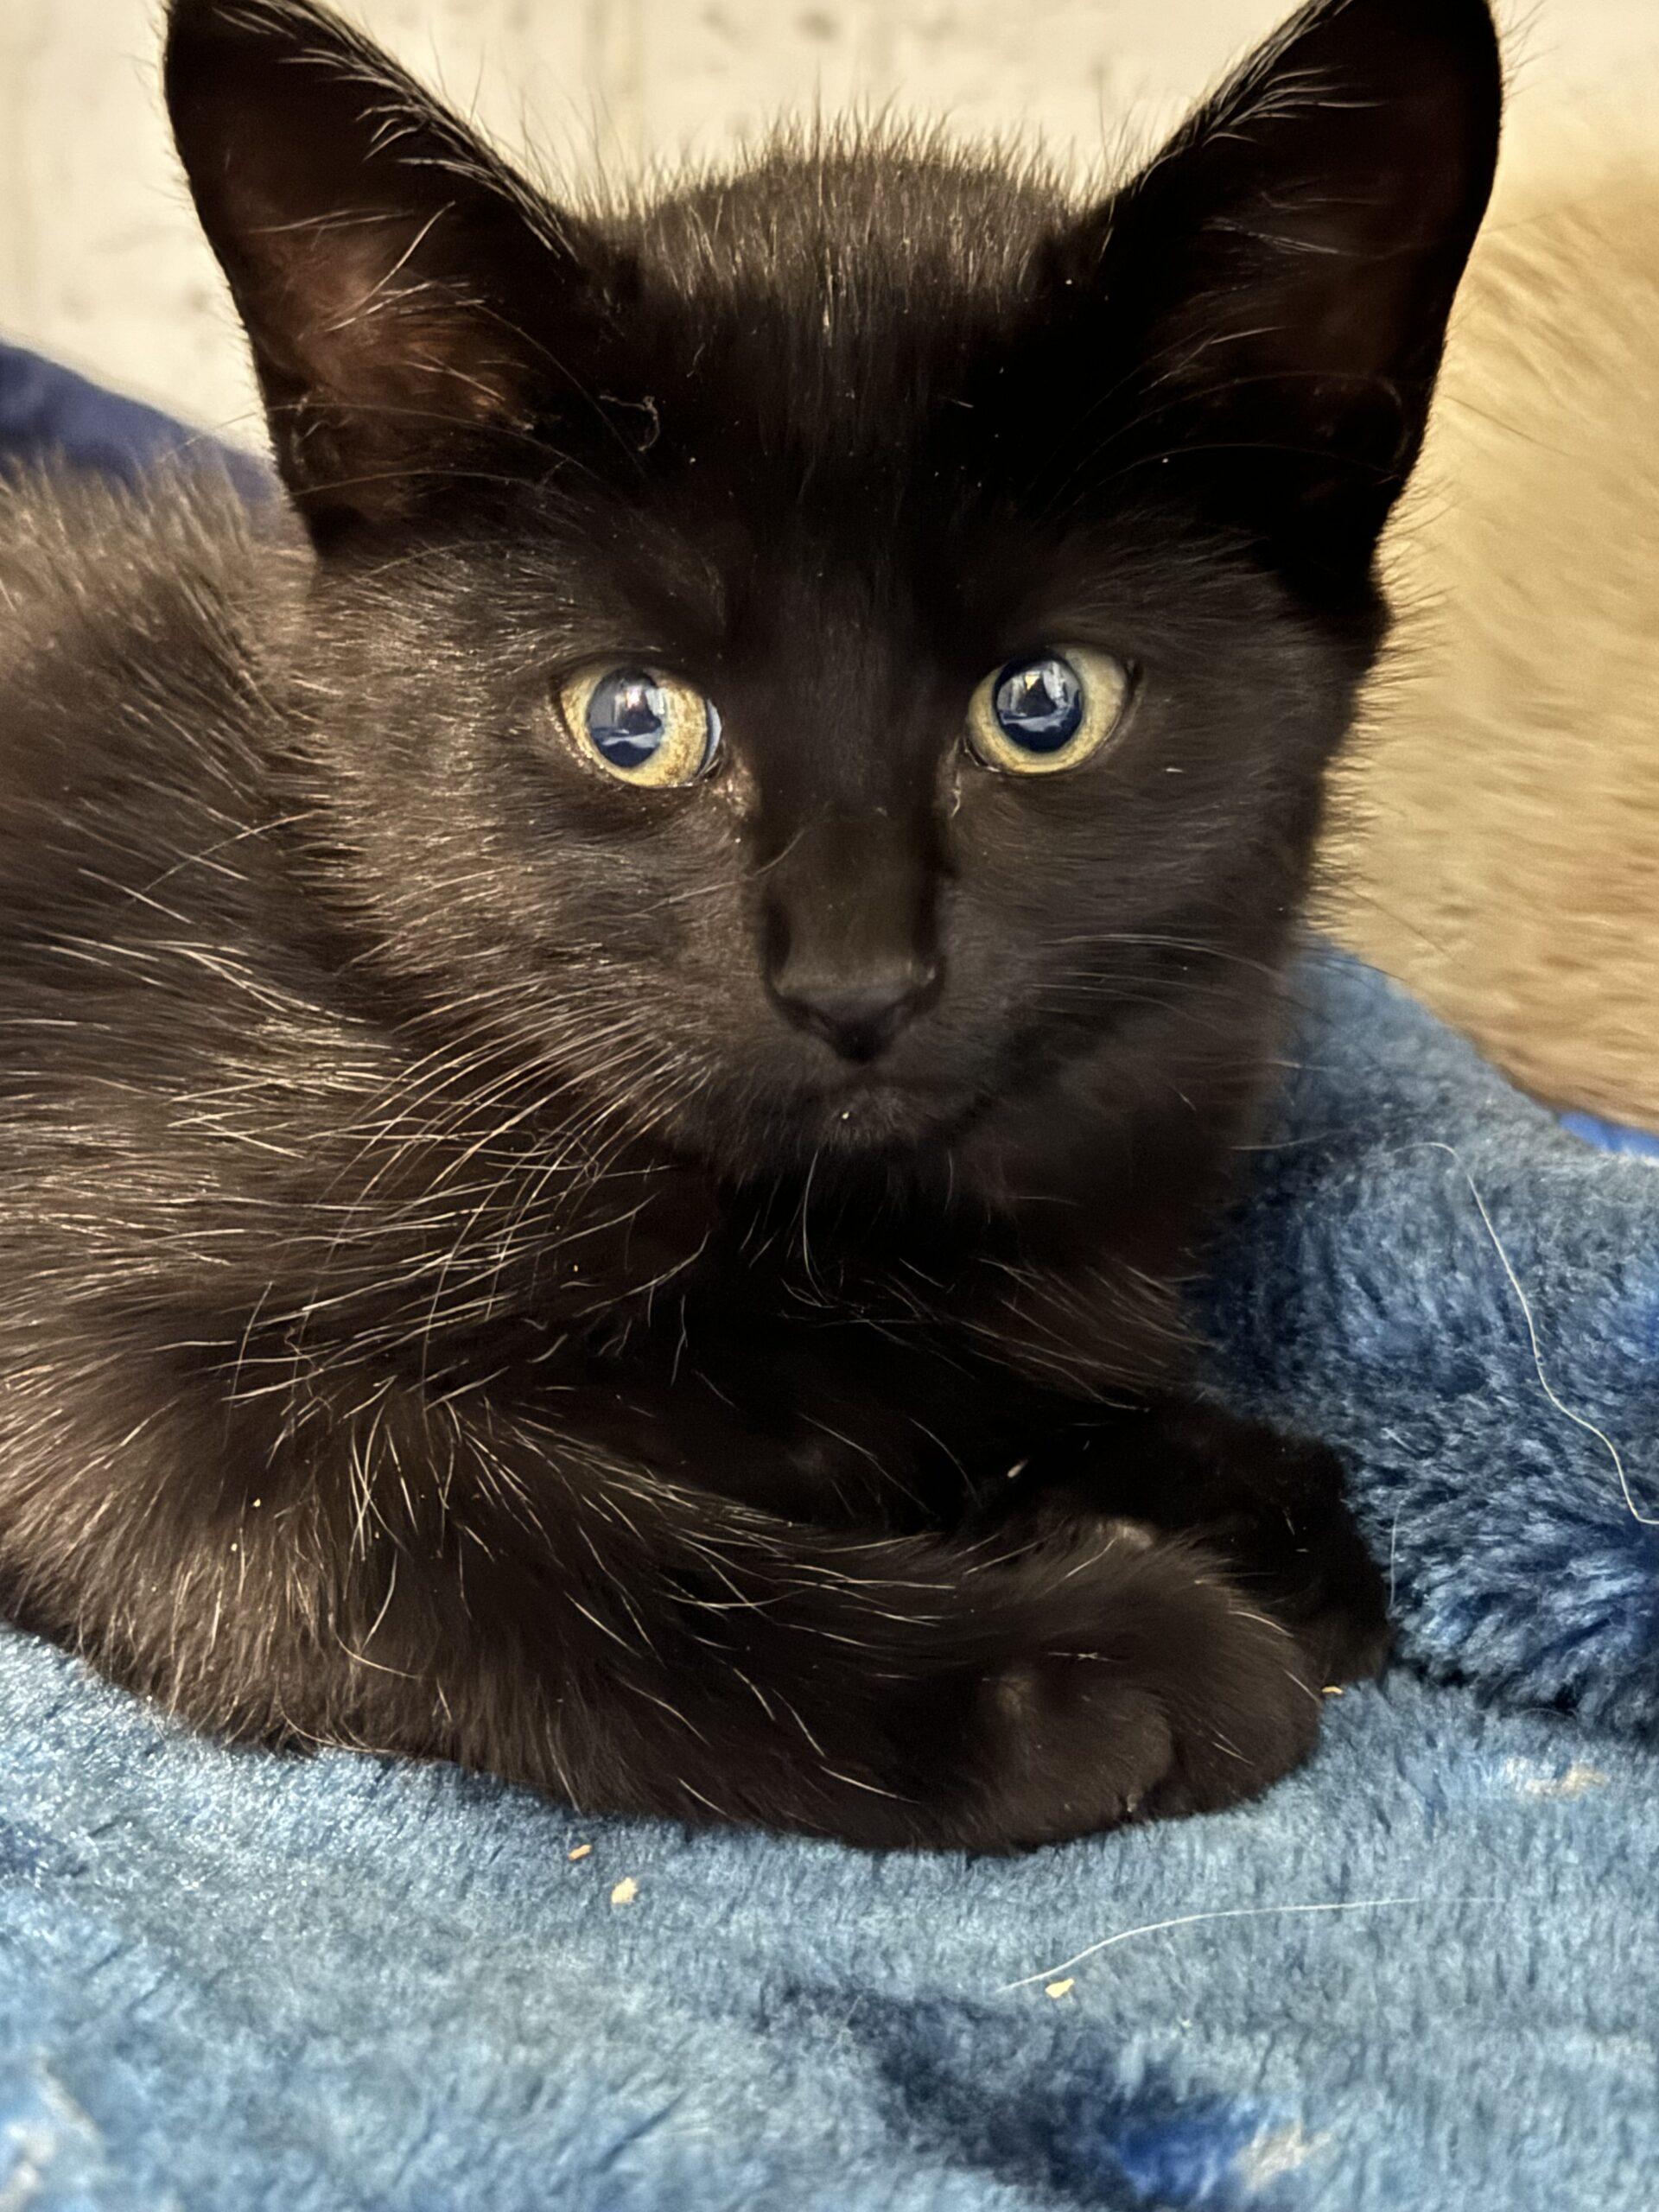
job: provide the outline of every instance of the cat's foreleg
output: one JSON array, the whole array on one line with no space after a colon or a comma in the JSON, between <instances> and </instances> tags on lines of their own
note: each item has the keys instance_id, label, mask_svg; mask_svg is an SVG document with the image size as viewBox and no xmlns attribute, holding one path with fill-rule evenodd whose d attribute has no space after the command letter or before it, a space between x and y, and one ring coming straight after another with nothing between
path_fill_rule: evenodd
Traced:
<instances>
[{"instance_id":1,"label":"cat's foreleg","mask_svg":"<svg viewBox=\"0 0 1659 2212\"><path fill-rule=\"evenodd\" d=\"M1294 1637L1230 1580L1216 1551L1106 1518L1059 1538L845 1533L787 1520L659 1476L553 1424L543 1425L401 1378L318 1377L305 1422L285 1425L278 1450L245 1428L249 1414L181 1407L109 1449L75 1445L79 1465L99 1464L95 1512L57 1463L18 1471L0 1521L0 1584L35 1622L200 1726L231 1733L453 1759L552 1791L584 1809L726 1820L882 1846L1007 1850L1245 1798L1300 1763L1319 1727L1317 1683Z\"/></svg>"},{"instance_id":2,"label":"cat's foreleg","mask_svg":"<svg viewBox=\"0 0 1659 2212\"><path fill-rule=\"evenodd\" d=\"M1158 1533L1188 1535L1224 1560L1230 1578L1295 1633L1323 1683L1338 1683L1377 1673L1389 1647L1384 1581L1353 1522L1340 1459L1325 1445L1240 1416L1204 1398L1171 1395L1135 1409L1103 1408L1060 1419L1053 1433L1037 1445L998 1509L1012 1525L1037 1527L1052 1537L1071 1539L1098 1519L1126 1517Z\"/></svg>"}]
</instances>

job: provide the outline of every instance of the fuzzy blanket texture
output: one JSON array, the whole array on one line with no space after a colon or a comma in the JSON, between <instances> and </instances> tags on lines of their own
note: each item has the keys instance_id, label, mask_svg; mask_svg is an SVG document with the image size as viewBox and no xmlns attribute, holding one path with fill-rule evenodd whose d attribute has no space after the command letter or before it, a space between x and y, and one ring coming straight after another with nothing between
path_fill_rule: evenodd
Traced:
<instances>
[{"instance_id":1,"label":"fuzzy blanket texture","mask_svg":"<svg viewBox=\"0 0 1659 2212\"><path fill-rule=\"evenodd\" d=\"M1363 1521L1392 1578L1402 1653L1385 1684L1333 1699L1315 1761L1256 1806L1004 1861L856 1854L832 1847L582 1817L484 1779L336 1753L298 1762L204 1744L41 1643L0 1631L0 2212L1053 2212L1076 2208L1349 2212L1649 2212L1659 2199L1659 1922L1649 1873L1659 1848L1659 1165L1605 1131L1562 1129L1380 977L1344 959L1314 957L1286 1101L1204 1298L1218 1385L1239 1402L1333 1439L1350 1453ZM77 445L51 399L61 391L105 447L124 454L157 423L0 351L0 443Z\"/></svg>"}]
</instances>

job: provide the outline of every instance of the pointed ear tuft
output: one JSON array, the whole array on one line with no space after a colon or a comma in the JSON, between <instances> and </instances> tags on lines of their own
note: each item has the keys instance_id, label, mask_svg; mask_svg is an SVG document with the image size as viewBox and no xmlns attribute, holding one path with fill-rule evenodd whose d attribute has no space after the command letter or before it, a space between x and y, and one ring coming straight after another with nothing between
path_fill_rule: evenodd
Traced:
<instances>
[{"instance_id":1,"label":"pointed ear tuft","mask_svg":"<svg viewBox=\"0 0 1659 2212\"><path fill-rule=\"evenodd\" d=\"M1497 43L1486 0L1318 0L1245 65L1135 181L1058 243L1050 283L1084 297L1103 353L1122 365L1135 404L1114 461L1157 461L1207 485L1225 517L1313 566L1368 564L1377 531L1418 457L1454 294L1488 200L1498 144L1503 88Z\"/></svg>"},{"instance_id":2,"label":"pointed ear tuft","mask_svg":"<svg viewBox=\"0 0 1659 2212\"><path fill-rule=\"evenodd\" d=\"M249 334L281 471L321 544L353 528L406 518L468 472L498 471L558 387L606 305L593 245L542 202L464 124L327 10L305 0L174 0L168 20L164 82L175 138L199 214Z\"/></svg>"}]
</instances>

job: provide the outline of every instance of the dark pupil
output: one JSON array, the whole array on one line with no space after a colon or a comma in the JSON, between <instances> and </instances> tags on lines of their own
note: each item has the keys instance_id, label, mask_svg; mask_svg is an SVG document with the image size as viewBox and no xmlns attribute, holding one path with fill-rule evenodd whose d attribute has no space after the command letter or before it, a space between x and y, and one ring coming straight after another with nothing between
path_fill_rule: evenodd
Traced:
<instances>
[{"instance_id":1,"label":"dark pupil","mask_svg":"<svg viewBox=\"0 0 1659 2212\"><path fill-rule=\"evenodd\" d=\"M624 770L635 769L649 762L662 745L666 727L665 700L662 689L642 670L618 670L602 679L593 692L587 712L588 732L596 747L610 764Z\"/></svg>"},{"instance_id":2,"label":"dark pupil","mask_svg":"<svg viewBox=\"0 0 1659 2212\"><path fill-rule=\"evenodd\" d=\"M1083 720L1084 703L1082 683L1067 662L1055 656L1011 665L1004 671L995 691L995 709L1001 728L1015 743L1034 753L1059 751L1075 734Z\"/></svg>"}]
</instances>

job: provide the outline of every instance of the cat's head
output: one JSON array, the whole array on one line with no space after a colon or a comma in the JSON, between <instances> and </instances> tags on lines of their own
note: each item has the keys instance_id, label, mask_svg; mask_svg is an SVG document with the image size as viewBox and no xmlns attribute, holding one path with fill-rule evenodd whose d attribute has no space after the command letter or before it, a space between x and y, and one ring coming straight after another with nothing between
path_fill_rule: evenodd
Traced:
<instances>
[{"instance_id":1,"label":"cat's head","mask_svg":"<svg viewBox=\"0 0 1659 2212\"><path fill-rule=\"evenodd\" d=\"M500 1016L532 1058L733 1162L927 1140L996 1108L1042 1116L1062 1083L1217 980L1277 959L1305 884L1323 775L1382 626L1370 572L1377 534L1417 455L1452 296L1489 193L1501 104L1497 48L1484 0L1328 0L1298 16L1135 180L1098 204L1078 205L1039 176L910 141L817 138L633 207L556 209L335 17L300 0L175 0L167 91L194 196L252 341L280 467L320 552L305 658L348 893L387 963L431 999Z\"/></svg>"}]
</instances>

